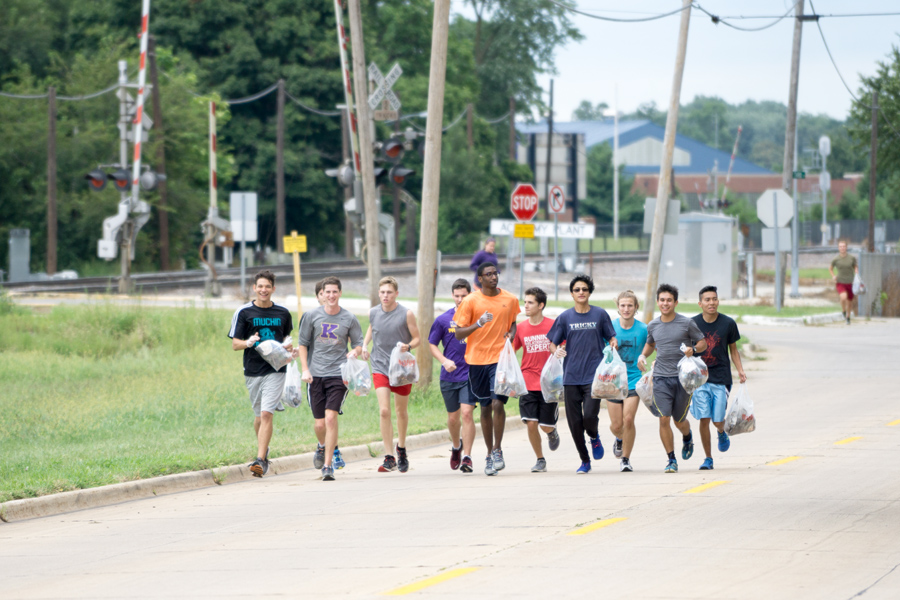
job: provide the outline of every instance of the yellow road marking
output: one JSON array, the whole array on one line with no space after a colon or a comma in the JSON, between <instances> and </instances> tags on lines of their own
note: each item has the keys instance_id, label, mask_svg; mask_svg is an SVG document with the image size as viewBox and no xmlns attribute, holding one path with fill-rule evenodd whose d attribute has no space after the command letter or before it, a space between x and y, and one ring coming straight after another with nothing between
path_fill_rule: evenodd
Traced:
<instances>
[{"instance_id":1,"label":"yellow road marking","mask_svg":"<svg viewBox=\"0 0 900 600\"><path fill-rule=\"evenodd\" d=\"M835 442L835 445L842 445L854 442L858 440L862 439L862 436L852 436L854 437L849 437Z\"/></svg>"},{"instance_id":2,"label":"yellow road marking","mask_svg":"<svg viewBox=\"0 0 900 600\"><path fill-rule=\"evenodd\" d=\"M767 465L771 466L775 466L785 464L803 458L799 456L790 456L767 463Z\"/></svg>"},{"instance_id":3,"label":"yellow road marking","mask_svg":"<svg viewBox=\"0 0 900 600\"><path fill-rule=\"evenodd\" d=\"M388 596L397 596L410 594L432 586L481 569L477 567L470 567L468 568L460 568L447 571L439 575L382 593Z\"/></svg>"},{"instance_id":4,"label":"yellow road marking","mask_svg":"<svg viewBox=\"0 0 900 600\"><path fill-rule=\"evenodd\" d=\"M900 425L900 419L898 419L886 424L889 426L893 426Z\"/></svg>"},{"instance_id":5,"label":"yellow road marking","mask_svg":"<svg viewBox=\"0 0 900 600\"><path fill-rule=\"evenodd\" d=\"M623 521L628 518L614 518L602 520L587 526L568 532L568 535L583 535L619 522Z\"/></svg>"},{"instance_id":6,"label":"yellow road marking","mask_svg":"<svg viewBox=\"0 0 900 600\"><path fill-rule=\"evenodd\" d=\"M720 480L704 484L690 489L682 492L688 494L699 493L707 490L724 484L729 483L729 481L725 480Z\"/></svg>"}]
</instances>

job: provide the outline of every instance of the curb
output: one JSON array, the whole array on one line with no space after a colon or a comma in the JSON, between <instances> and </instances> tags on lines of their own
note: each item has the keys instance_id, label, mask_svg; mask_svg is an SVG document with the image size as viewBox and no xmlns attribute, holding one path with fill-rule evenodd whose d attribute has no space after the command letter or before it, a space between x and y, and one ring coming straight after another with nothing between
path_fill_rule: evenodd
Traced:
<instances>
[{"instance_id":1,"label":"curb","mask_svg":"<svg viewBox=\"0 0 900 600\"><path fill-rule=\"evenodd\" d=\"M773 317L754 315L745 315L741 316L741 322L750 325L766 325L797 326L818 325L834 323L838 323L845 320L840 312L795 317Z\"/></svg>"},{"instance_id":2,"label":"curb","mask_svg":"<svg viewBox=\"0 0 900 600\"><path fill-rule=\"evenodd\" d=\"M254 478L247 465L233 465L211 469L169 475L93 488L65 492L32 498L13 500L0 504L0 523L9 523L33 518L44 517L163 495L246 481ZM313 468L314 451L302 454L276 458L270 461L270 474L278 475ZM415 450L450 442L449 430L445 429L408 436L406 449ZM376 446L380 449L382 442L377 441L340 449L346 462L369 460L381 453L373 451ZM524 424L518 416L511 416L506 419L506 430L522 428ZM476 441L481 431L480 424L476 421Z\"/></svg>"}]
</instances>

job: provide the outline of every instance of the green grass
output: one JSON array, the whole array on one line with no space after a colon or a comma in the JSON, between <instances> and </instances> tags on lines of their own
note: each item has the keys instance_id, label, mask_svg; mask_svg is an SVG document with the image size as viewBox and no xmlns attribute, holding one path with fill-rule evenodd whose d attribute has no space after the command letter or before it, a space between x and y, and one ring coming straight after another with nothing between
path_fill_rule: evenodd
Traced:
<instances>
[{"instance_id":1,"label":"green grass","mask_svg":"<svg viewBox=\"0 0 900 600\"><path fill-rule=\"evenodd\" d=\"M828 268L802 268L798 270L800 279L811 279L831 281L831 275ZM756 274L765 276L774 279L775 275L774 269L759 269ZM784 273L787 278L791 273L791 269L789 266Z\"/></svg>"},{"instance_id":2,"label":"green grass","mask_svg":"<svg viewBox=\"0 0 900 600\"><path fill-rule=\"evenodd\" d=\"M0 385L4 391L0 403L0 501L97 486L160 475L241 463L253 459L256 446L252 414L241 370L241 353L232 351L227 336L232 311L204 309L163 309L106 305L83 307L57 307L47 313L14 306L0 295ZM276 414L271 457L301 453L315 448L312 417L307 406ZM364 398L348 397L340 423L340 444L346 446L380 440L377 403L374 393ZM436 377L426 392L414 390L410 403L410 435L445 428L446 414ZM361 318L364 331L369 323Z\"/></svg>"}]
</instances>

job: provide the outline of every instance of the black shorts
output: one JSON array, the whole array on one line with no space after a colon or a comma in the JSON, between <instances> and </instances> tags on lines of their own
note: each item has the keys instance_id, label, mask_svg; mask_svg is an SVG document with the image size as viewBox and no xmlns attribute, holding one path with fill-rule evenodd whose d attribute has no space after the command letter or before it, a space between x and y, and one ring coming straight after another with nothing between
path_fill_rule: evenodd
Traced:
<instances>
[{"instance_id":1,"label":"black shorts","mask_svg":"<svg viewBox=\"0 0 900 600\"><path fill-rule=\"evenodd\" d=\"M522 421L536 421L541 425L551 427L555 427L557 423L559 410L557 402L550 403L544 402L541 391L533 391L529 390L527 394L519 397L519 404L520 416Z\"/></svg>"},{"instance_id":2,"label":"black shorts","mask_svg":"<svg viewBox=\"0 0 900 600\"><path fill-rule=\"evenodd\" d=\"M508 396L498 395L494 393L495 378L497 363L486 365L469 365L469 376L470 390L472 394L479 402L483 406L490 404L491 400L496 399L506 404Z\"/></svg>"},{"instance_id":3,"label":"black shorts","mask_svg":"<svg viewBox=\"0 0 900 600\"><path fill-rule=\"evenodd\" d=\"M629 389L626 398L634 397L638 397L635 389ZM604 399L609 403L620 404L624 404L624 400L614 399Z\"/></svg>"},{"instance_id":4,"label":"black shorts","mask_svg":"<svg viewBox=\"0 0 900 600\"><path fill-rule=\"evenodd\" d=\"M347 395L347 388L343 383L342 379L339 375L338 377L314 377L313 382L309 385L308 394L310 408L315 419L324 419L326 409L342 414L342 406Z\"/></svg>"}]
</instances>

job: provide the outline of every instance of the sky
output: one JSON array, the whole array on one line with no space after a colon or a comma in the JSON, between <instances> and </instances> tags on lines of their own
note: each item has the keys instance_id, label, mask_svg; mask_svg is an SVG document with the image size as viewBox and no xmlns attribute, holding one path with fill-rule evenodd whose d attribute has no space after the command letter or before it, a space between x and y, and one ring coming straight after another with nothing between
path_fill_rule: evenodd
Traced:
<instances>
[{"instance_id":1,"label":"sky","mask_svg":"<svg viewBox=\"0 0 900 600\"><path fill-rule=\"evenodd\" d=\"M579 43L571 43L557 52L554 80L554 113L559 121L569 120L581 100L604 101L613 106L617 94L620 112L633 112L640 104L652 101L665 111L670 101L680 19L679 15L644 23L611 23L573 14L572 20L586 38ZM683 105L698 95L717 96L733 104L751 100L776 100L787 104L794 19L788 18L761 32L743 32L712 21L694 7L690 23L681 101ZM852 90L857 94L860 74L871 75L900 39L900 15L890 16L843 18L821 18L819 22L837 65ZM798 106L800 112L823 113L841 120L846 119L852 100L830 60L815 22L805 22L802 33ZM636 18L673 11L681 6L681 0L574 0L578 9L617 18ZM721 16L756 15L782 16L791 8L792 0L695 0L708 11ZM900 0L812 0L817 14L877 13L900 12ZM776 19L752 19L729 21L741 27L760 27ZM550 75L538 80L548 90ZM809 0L805 0L805 14L813 13Z\"/></svg>"}]
</instances>

